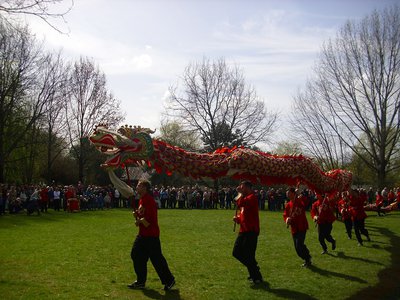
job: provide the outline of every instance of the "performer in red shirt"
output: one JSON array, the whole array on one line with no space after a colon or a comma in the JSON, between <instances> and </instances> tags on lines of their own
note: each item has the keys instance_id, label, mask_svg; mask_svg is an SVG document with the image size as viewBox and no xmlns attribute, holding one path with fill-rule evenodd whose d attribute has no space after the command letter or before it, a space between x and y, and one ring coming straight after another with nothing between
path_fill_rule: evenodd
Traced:
<instances>
[{"instance_id":1,"label":"performer in red shirt","mask_svg":"<svg viewBox=\"0 0 400 300\"><path fill-rule=\"evenodd\" d=\"M297 191L294 187L290 187L287 193L287 196L290 201L286 204L285 209L283 215L284 220L289 227L290 225L295 248L297 254L300 258L304 259L303 267L307 267L311 266L311 258L310 253L307 247L304 243L306 237L306 233L308 229L308 222L306 217L305 210L307 206L309 201L307 197L303 195L299 196L297 195Z\"/></svg>"},{"instance_id":2,"label":"performer in red shirt","mask_svg":"<svg viewBox=\"0 0 400 300\"><path fill-rule=\"evenodd\" d=\"M259 225L259 219L258 200L254 193L251 181L243 181L237 188L238 193L241 195L236 203L239 213L234 216L233 221L240 225L240 230L233 249L233 256L248 268L249 275L248 279L252 281L255 285L264 282L258 266L255 256L260 228Z\"/></svg>"},{"instance_id":3,"label":"performer in red shirt","mask_svg":"<svg viewBox=\"0 0 400 300\"><path fill-rule=\"evenodd\" d=\"M41 212L47 212L49 201L48 188L45 186L44 185L40 192L40 208Z\"/></svg>"},{"instance_id":4,"label":"performer in red shirt","mask_svg":"<svg viewBox=\"0 0 400 300\"><path fill-rule=\"evenodd\" d=\"M318 236L319 242L323 250L321 254L327 253L327 246L325 242L325 239L332 244L332 250L335 250L336 246L336 242L331 235L333 222L336 220L334 213L335 208L335 204L327 196L323 194L317 193L317 201L313 203L311 210L311 216L318 226Z\"/></svg>"},{"instance_id":5,"label":"performer in red shirt","mask_svg":"<svg viewBox=\"0 0 400 300\"><path fill-rule=\"evenodd\" d=\"M385 215L386 213L382 210L384 199L381 193L382 192L378 190L376 196L376 205L378 216L381 216L381 214Z\"/></svg>"},{"instance_id":6,"label":"performer in red shirt","mask_svg":"<svg viewBox=\"0 0 400 300\"><path fill-rule=\"evenodd\" d=\"M350 205L350 200L348 192L343 192L342 194L342 198L340 199L338 204L340 213L341 213L342 219L345 225L347 236L348 234L348 239L352 239L352 230L353 224L351 216Z\"/></svg>"},{"instance_id":7,"label":"performer in red shirt","mask_svg":"<svg viewBox=\"0 0 400 300\"><path fill-rule=\"evenodd\" d=\"M364 203L363 199L359 196L359 191L354 189L354 190L349 191L351 192L350 197L350 202L352 218L354 226L355 232L356 237L358 241L358 245L361 246L363 245L363 241L361 235L362 234L366 236L368 241L370 241L370 239L368 231L365 227L365 219L367 218L367 214L365 212L364 207Z\"/></svg>"},{"instance_id":8,"label":"performer in red shirt","mask_svg":"<svg viewBox=\"0 0 400 300\"><path fill-rule=\"evenodd\" d=\"M149 257L166 291L171 289L175 283L175 279L170 270L166 260L163 256L159 237L160 233L158 224L157 205L151 193L151 184L147 181L139 181L137 187L137 191L140 196L139 205L138 209L132 212L135 218L135 225L139 227L139 232L134 242L131 252L131 256L133 263L135 272L138 279L127 287L135 289L144 289L147 278L147 264Z\"/></svg>"}]
</instances>

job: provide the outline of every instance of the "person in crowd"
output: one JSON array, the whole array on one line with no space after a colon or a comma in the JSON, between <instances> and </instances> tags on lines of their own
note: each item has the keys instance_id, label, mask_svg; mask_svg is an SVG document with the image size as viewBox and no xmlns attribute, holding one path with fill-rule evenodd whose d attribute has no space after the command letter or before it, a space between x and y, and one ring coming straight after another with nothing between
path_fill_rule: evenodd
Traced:
<instances>
[{"instance_id":1,"label":"person in crowd","mask_svg":"<svg viewBox=\"0 0 400 300\"><path fill-rule=\"evenodd\" d=\"M40 209L42 213L45 212L47 213L48 205L49 201L49 197L48 188L47 186L43 186L40 192Z\"/></svg>"},{"instance_id":2,"label":"person in crowd","mask_svg":"<svg viewBox=\"0 0 400 300\"><path fill-rule=\"evenodd\" d=\"M136 188L140 197L138 209L133 211L133 215L135 219L135 225L139 227L139 232L133 244L131 252L131 256L134 268L137 278L132 284L128 285L129 288L134 289L143 289L145 286L147 278L147 262L150 259L166 291L170 290L175 284L175 279L170 270L167 262L162 253L160 239L159 240L160 231L158 223L157 206L155 201L152 195L150 182L146 181L139 181Z\"/></svg>"},{"instance_id":3,"label":"person in crowd","mask_svg":"<svg viewBox=\"0 0 400 300\"><path fill-rule=\"evenodd\" d=\"M226 195L225 198L225 206L226 204L225 208L227 209L231 209L232 208L233 192L232 188L230 187L226 189L225 194Z\"/></svg>"},{"instance_id":4,"label":"person in crowd","mask_svg":"<svg viewBox=\"0 0 400 300\"><path fill-rule=\"evenodd\" d=\"M177 198L177 191L175 187L172 187L169 191L169 196L168 207L174 209L176 208Z\"/></svg>"},{"instance_id":5,"label":"person in crowd","mask_svg":"<svg viewBox=\"0 0 400 300\"><path fill-rule=\"evenodd\" d=\"M13 214L14 213L19 213L17 212L21 209L20 206L20 200L17 201L17 192L16 187L15 185L11 185L10 188L7 193L8 205L9 213Z\"/></svg>"},{"instance_id":6,"label":"person in crowd","mask_svg":"<svg viewBox=\"0 0 400 300\"><path fill-rule=\"evenodd\" d=\"M342 193L341 199L339 200L338 205L341 217L343 222L344 222L346 231L349 240L350 239L352 238L352 230L353 224L351 215L349 194L347 191Z\"/></svg>"},{"instance_id":7,"label":"person in crowd","mask_svg":"<svg viewBox=\"0 0 400 300\"><path fill-rule=\"evenodd\" d=\"M276 211L276 193L274 188L270 188L268 192L268 209L271 211Z\"/></svg>"},{"instance_id":8,"label":"person in crowd","mask_svg":"<svg viewBox=\"0 0 400 300\"><path fill-rule=\"evenodd\" d=\"M59 187L55 187L54 191L53 192L53 207L55 211L60 211L61 205L61 192Z\"/></svg>"},{"instance_id":9,"label":"person in crowd","mask_svg":"<svg viewBox=\"0 0 400 300\"><path fill-rule=\"evenodd\" d=\"M202 208L206 209L210 208L211 198L211 191L210 191L206 188L205 188L203 193L203 197L202 202L203 203Z\"/></svg>"},{"instance_id":10,"label":"person in crowd","mask_svg":"<svg viewBox=\"0 0 400 300\"><path fill-rule=\"evenodd\" d=\"M35 187L34 186L33 191L27 203L27 215L31 215L32 213L36 211L38 216L39 214L40 216L39 202L40 204L40 191L38 187Z\"/></svg>"},{"instance_id":11,"label":"person in crowd","mask_svg":"<svg viewBox=\"0 0 400 300\"><path fill-rule=\"evenodd\" d=\"M333 226L332 225L336 219L334 214L335 206L334 200L332 202L326 194L317 193L317 201L313 203L311 210L311 216L314 221L318 227L318 236L319 242L322 248L322 254L327 254L327 246L324 240L326 240L332 244L332 250L336 250L336 241L331 234Z\"/></svg>"},{"instance_id":12,"label":"person in crowd","mask_svg":"<svg viewBox=\"0 0 400 300\"><path fill-rule=\"evenodd\" d=\"M160 191L160 198L161 204L161 208L166 208L167 201L169 197L168 192L168 190L166 188L162 187Z\"/></svg>"},{"instance_id":13,"label":"person in crowd","mask_svg":"<svg viewBox=\"0 0 400 300\"><path fill-rule=\"evenodd\" d=\"M360 196L359 192L357 189L353 189L352 191L351 189L350 199L351 213L355 231L355 233L358 243L359 247L363 245L363 241L361 235L361 234L367 237L367 241L371 241L368 230L365 227L365 219L367 218L367 214L365 213L364 206L363 198L361 197Z\"/></svg>"},{"instance_id":14,"label":"person in crowd","mask_svg":"<svg viewBox=\"0 0 400 300\"><path fill-rule=\"evenodd\" d=\"M219 207L220 209L225 208L225 192L224 188L222 188L218 191L218 195Z\"/></svg>"},{"instance_id":15,"label":"person in crowd","mask_svg":"<svg viewBox=\"0 0 400 300\"><path fill-rule=\"evenodd\" d=\"M388 205L389 205L395 202L396 197L395 193L393 189L390 189L388 193Z\"/></svg>"},{"instance_id":16,"label":"person in crowd","mask_svg":"<svg viewBox=\"0 0 400 300\"><path fill-rule=\"evenodd\" d=\"M381 191L377 191L376 196L376 207L378 215L378 216L382 216L383 213L383 215L387 214L382 209L384 201L384 199L381 193Z\"/></svg>"},{"instance_id":17,"label":"person in crowd","mask_svg":"<svg viewBox=\"0 0 400 300\"><path fill-rule=\"evenodd\" d=\"M234 216L233 221L240 225L240 230L234 245L233 252L233 256L244 265L246 266L249 273L248 279L252 281L255 285L263 282L263 278L260 271L258 264L255 258L259 233L260 232L259 217L258 200L254 193L252 183L249 181L242 181L237 188L237 191L240 195L236 203L238 213Z\"/></svg>"},{"instance_id":18,"label":"person in crowd","mask_svg":"<svg viewBox=\"0 0 400 300\"><path fill-rule=\"evenodd\" d=\"M265 205L267 197L267 194L264 188L263 187L260 191L259 206L260 210L265 210Z\"/></svg>"},{"instance_id":19,"label":"person in crowd","mask_svg":"<svg viewBox=\"0 0 400 300\"><path fill-rule=\"evenodd\" d=\"M22 186L18 189L17 194L19 196L21 203L22 209L25 208L26 208L28 197L28 192L26 186Z\"/></svg>"},{"instance_id":20,"label":"person in crowd","mask_svg":"<svg viewBox=\"0 0 400 300\"><path fill-rule=\"evenodd\" d=\"M372 204L374 202L376 194L373 189L374 188L370 187L367 193L368 195L368 204Z\"/></svg>"},{"instance_id":21,"label":"person in crowd","mask_svg":"<svg viewBox=\"0 0 400 300\"><path fill-rule=\"evenodd\" d=\"M104 190L104 204L107 209L110 209L112 206L112 198L110 192L108 190Z\"/></svg>"},{"instance_id":22,"label":"person in crowd","mask_svg":"<svg viewBox=\"0 0 400 300\"><path fill-rule=\"evenodd\" d=\"M119 208L123 207L123 205L121 195L119 191L115 188L113 193L114 201L114 207Z\"/></svg>"},{"instance_id":23,"label":"person in crowd","mask_svg":"<svg viewBox=\"0 0 400 300\"><path fill-rule=\"evenodd\" d=\"M177 192L177 196L178 208L181 209L185 208L186 196L183 188L179 188Z\"/></svg>"},{"instance_id":24,"label":"person in crowd","mask_svg":"<svg viewBox=\"0 0 400 300\"><path fill-rule=\"evenodd\" d=\"M381 190L381 194L383 198L383 205L385 208L388 204L388 194L389 192L387 187L384 187L382 191Z\"/></svg>"},{"instance_id":25,"label":"person in crowd","mask_svg":"<svg viewBox=\"0 0 400 300\"><path fill-rule=\"evenodd\" d=\"M291 186L287 192L287 197L289 201L286 205L283 215L283 218L288 227L290 227L295 249L298 256L304 260L303 267L308 267L312 265L310 252L305 244L306 233L309 227L305 212L305 210L308 204L308 198L303 195L298 196L297 189Z\"/></svg>"}]
</instances>

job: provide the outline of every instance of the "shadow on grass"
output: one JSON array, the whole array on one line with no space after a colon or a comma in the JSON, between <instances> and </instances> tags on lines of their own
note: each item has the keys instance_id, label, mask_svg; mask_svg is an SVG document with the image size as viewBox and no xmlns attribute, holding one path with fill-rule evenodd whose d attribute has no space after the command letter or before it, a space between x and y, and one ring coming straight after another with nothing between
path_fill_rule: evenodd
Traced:
<instances>
[{"instance_id":1,"label":"shadow on grass","mask_svg":"<svg viewBox=\"0 0 400 300\"><path fill-rule=\"evenodd\" d=\"M360 261L366 263L381 265L383 265L382 263L375 261L363 258L350 256L346 255L344 252L340 251L336 253L338 254L336 255L331 254L333 253L326 253L329 255L333 257L335 257L347 260L355 260Z\"/></svg>"},{"instance_id":2,"label":"shadow on grass","mask_svg":"<svg viewBox=\"0 0 400 300\"><path fill-rule=\"evenodd\" d=\"M177 299L181 299L179 289L175 289L161 293L159 291L152 289L144 289L143 292L143 294L147 297L151 299L172 299L170 300Z\"/></svg>"},{"instance_id":3,"label":"shadow on grass","mask_svg":"<svg viewBox=\"0 0 400 300\"><path fill-rule=\"evenodd\" d=\"M400 274L400 257L399 253L400 245L400 237L390 230L386 228L380 227L372 227L370 228L376 229L380 234L389 238L390 244L386 247L381 248L387 251L391 254L391 259L392 263L390 267L384 269L378 273L379 282L375 286L371 286L364 289L349 297L348 299L356 300L361 299L400 299L400 286L399 282Z\"/></svg>"},{"instance_id":4,"label":"shadow on grass","mask_svg":"<svg viewBox=\"0 0 400 300\"><path fill-rule=\"evenodd\" d=\"M309 271L310 270L323 276L332 277L336 277L351 281L353 281L361 283L366 283L368 282L360 278L353 276L340 273L332 271L322 269L314 265L313 265L309 267Z\"/></svg>"},{"instance_id":5,"label":"shadow on grass","mask_svg":"<svg viewBox=\"0 0 400 300\"><path fill-rule=\"evenodd\" d=\"M269 286L269 283L265 282L262 284L255 285L250 288L258 290L264 290L267 292L274 294L280 298L289 299L311 300L315 300L318 298L315 298L307 294L292 290L280 288L274 289Z\"/></svg>"}]
</instances>

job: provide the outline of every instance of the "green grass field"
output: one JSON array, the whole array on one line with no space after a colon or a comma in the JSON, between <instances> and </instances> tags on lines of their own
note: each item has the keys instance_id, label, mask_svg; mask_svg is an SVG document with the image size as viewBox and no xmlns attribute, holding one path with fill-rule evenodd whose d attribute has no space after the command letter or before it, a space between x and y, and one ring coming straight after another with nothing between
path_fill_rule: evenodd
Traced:
<instances>
[{"instance_id":1,"label":"green grass field","mask_svg":"<svg viewBox=\"0 0 400 300\"><path fill-rule=\"evenodd\" d=\"M376 217L376 213L370 213L366 223L373 241L364 243L364 247L358 247L355 239L348 240L342 222L334 222L333 236L337 241L337 249L321 256L321 248L318 242L316 229L311 222L306 241L313 257L313 267L306 269L300 267L302 261L295 253L290 233L283 222L281 212L260 212L261 230L256 257L267 285L254 288L247 280L247 270L231 254L236 235L233 231L233 210L159 210L159 219L163 252L176 279L177 284L172 291L165 292L150 262L146 290L130 290L125 286L134 280L135 276L130 258L130 250L137 231L130 210L117 209L107 211L85 212L71 214L51 211L40 216L8 215L0 217L0 299L7 299L307 299L400 299L400 212L393 212L384 217Z\"/></svg>"}]
</instances>

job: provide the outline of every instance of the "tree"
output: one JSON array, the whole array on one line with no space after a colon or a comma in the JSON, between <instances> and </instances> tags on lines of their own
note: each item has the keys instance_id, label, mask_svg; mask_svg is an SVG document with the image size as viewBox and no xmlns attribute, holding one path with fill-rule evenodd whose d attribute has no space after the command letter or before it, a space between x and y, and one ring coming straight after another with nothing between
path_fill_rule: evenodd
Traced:
<instances>
[{"instance_id":1,"label":"tree","mask_svg":"<svg viewBox=\"0 0 400 300\"><path fill-rule=\"evenodd\" d=\"M226 147L231 148L235 146L246 146L247 142L245 141L241 132L239 128L238 128L233 132L229 125L224 122L216 122L214 131L210 134L210 138L202 138L205 146L205 150L211 152L217 148ZM214 140L214 145L210 142Z\"/></svg>"},{"instance_id":2,"label":"tree","mask_svg":"<svg viewBox=\"0 0 400 300\"><path fill-rule=\"evenodd\" d=\"M301 147L300 143L296 142L284 141L282 141L278 143L276 147L273 151L274 154L281 155L297 155L303 152Z\"/></svg>"},{"instance_id":3,"label":"tree","mask_svg":"<svg viewBox=\"0 0 400 300\"><path fill-rule=\"evenodd\" d=\"M290 135L292 139L301 145L307 155L314 157L318 165L327 170L340 168L344 168L349 162L352 155L351 151L340 138L340 136L336 133L341 131L341 127L334 121L331 123L326 123L326 119L320 116L325 114L325 108L319 101L315 101L319 96L309 82L304 91L298 93L295 97L295 103L293 113L290 119L292 131Z\"/></svg>"},{"instance_id":4,"label":"tree","mask_svg":"<svg viewBox=\"0 0 400 300\"><path fill-rule=\"evenodd\" d=\"M200 149L200 146L198 138L195 132L191 131L187 131L183 129L182 125L175 121L171 122L163 122L161 123L159 140L160 139L171 145L177 146L188 151L196 151Z\"/></svg>"},{"instance_id":5,"label":"tree","mask_svg":"<svg viewBox=\"0 0 400 300\"><path fill-rule=\"evenodd\" d=\"M41 128L47 131L46 139L45 139L47 159L46 160L46 168L45 177L49 183L52 179L52 167L54 162L63 150L66 136L66 126L65 109L69 91L68 86L68 81L69 65L63 62L61 57L61 53L55 54L49 54L46 56L44 66L42 70L43 76L42 80L45 86L45 92L48 96L48 100L45 105L45 112L41 120Z\"/></svg>"},{"instance_id":6,"label":"tree","mask_svg":"<svg viewBox=\"0 0 400 300\"><path fill-rule=\"evenodd\" d=\"M5 174L7 167L12 167L12 164L21 157L14 156L19 148L29 146L26 144L28 135L32 134L32 129L36 128L45 111L45 105L48 100L48 94L46 91L46 85L42 79L42 71L45 61L41 48L36 41L31 35L26 27L20 27L16 28L3 21L0 16L0 183L5 181Z\"/></svg>"},{"instance_id":7,"label":"tree","mask_svg":"<svg viewBox=\"0 0 400 300\"><path fill-rule=\"evenodd\" d=\"M182 77L184 87L180 93L177 85L169 88L170 95L169 104L166 108L166 113L169 118L179 120L185 130L194 130L199 132L204 143L210 150L214 150L224 144L224 138L220 134L222 126L225 134L232 135L240 133L242 140L249 145L253 145L258 142L267 141L273 130L277 115L267 113L264 103L257 95L254 89L246 84L242 71L237 67L229 67L222 58L214 62L205 59L200 63L189 64Z\"/></svg>"},{"instance_id":8,"label":"tree","mask_svg":"<svg viewBox=\"0 0 400 300\"><path fill-rule=\"evenodd\" d=\"M88 157L89 150L88 136L99 122L111 126L115 126L122 121L124 117L120 110L120 101L115 98L112 94L108 92L106 85L106 77L99 69L91 59L81 57L74 65L69 81L69 85L70 91L68 104L66 107L66 117L69 140L74 156L78 162L79 180L83 182L84 176L84 170Z\"/></svg>"},{"instance_id":9,"label":"tree","mask_svg":"<svg viewBox=\"0 0 400 300\"><path fill-rule=\"evenodd\" d=\"M309 81L306 87L306 91L297 95L294 100L294 122L298 125L296 129L303 139L321 146L325 143L330 146L324 150L333 149L347 153L345 148L349 149L356 155L372 170L377 174L377 180L380 188L384 186L387 175L400 168L398 161L399 153L400 125L400 10L398 6L393 6L379 13L375 11L358 23L348 21L338 33L336 38L327 42L322 48L321 55L315 70L315 78Z\"/></svg>"},{"instance_id":10,"label":"tree","mask_svg":"<svg viewBox=\"0 0 400 300\"><path fill-rule=\"evenodd\" d=\"M50 26L57 31L61 32L49 19L63 19L64 21L64 16L72 9L73 5L73 0L68 1L62 0L4 0L0 2L0 13L4 13L10 15L18 15L22 14L27 15L32 15L37 17L41 19ZM61 8L60 12L52 12L50 9L51 6L59 6L64 2L69 2L69 4Z\"/></svg>"}]
</instances>

